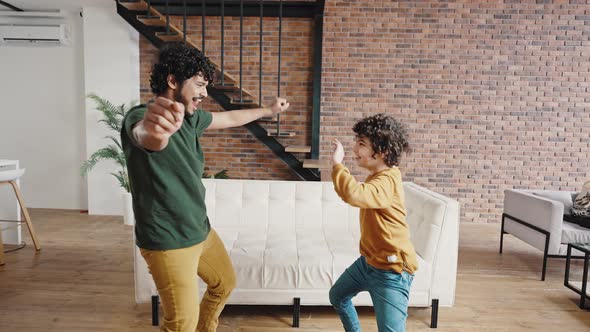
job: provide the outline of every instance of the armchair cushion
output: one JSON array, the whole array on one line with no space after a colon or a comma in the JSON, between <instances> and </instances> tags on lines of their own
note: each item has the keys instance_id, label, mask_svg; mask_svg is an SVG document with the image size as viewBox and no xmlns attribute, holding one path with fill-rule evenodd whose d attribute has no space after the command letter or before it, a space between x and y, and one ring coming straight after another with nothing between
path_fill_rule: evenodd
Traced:
<instances>
[{"instance_id":1,"label":"armchair cushion","mask_svg":"<svg viewBox=\"0 0 590 332\"><path fill-rule=\"evenodd\" d=\"M577 224L564 221L562 227L562 233L561 242L562 244L575 243L590 243L590 228L586 228L582 226Z\"/></svg>"}]
</instances>

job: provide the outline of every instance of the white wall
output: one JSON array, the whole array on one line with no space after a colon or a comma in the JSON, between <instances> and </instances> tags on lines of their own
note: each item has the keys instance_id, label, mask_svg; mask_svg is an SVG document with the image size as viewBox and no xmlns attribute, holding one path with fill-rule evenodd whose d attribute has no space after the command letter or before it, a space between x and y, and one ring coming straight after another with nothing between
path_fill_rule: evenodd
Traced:
<instances>
[{"instance_id":1,"label":"white wall","mask_svg":"<svg viewBox=\"0 0 590 332\"><path fill-rule=\"evenodd\" d=\"M138 34L116 12L115 1L100 2L100 7L84 7L79 10L69 7L65 20L71 25L73 37L72 44L64 47L16 46L0 46L0 97L2 101L0 127L0 159L18 159L27 172L20 183L28 206L37 208L88 209L91 214L122 214L121 194L115 178L108 173L117 169L112 165L102 164L92 171L88 179L80 177L79 167L89 155L107 143L101 138L109 132L98 123L99 116L92 103L84 97L91 91L118 104L139 100L139 57Z\"/></svg>"},{"instance_id":2,"label":"white wall","mask_svg":"<svg viewBox=\"0 0 590 332\"><path fill-rule=\"evenodd\" d=\"M31 207L81 209L86 205L84 181L79 174L79 167L84 157L84 143L82 134L84 130L84 102L82 48L82 23L78 11L65 12L65 21L71 25L73 38L71 46L18 46L12 45L0 46L0 101L2 99L0 127L0 159L18 159L27 172L22 179L21 186L26 202Z\"/></svg>"},{"instance_id":3,"label":"white wall","mask_svg":"<svg viewBox=\"0 0 590 332\"><path fill-rule=\"evenodd\" d=\"M83 8L85 94L93 93L112 102L116 105L133 103L139 100L139 34L123 20L116 12L115 2L111 1L109 7L87 7ZM123 207L121 195L124 191L119 186L117 181L110 173L118 170L113 163L101 163L88 175L88 209L90 214L122 214ZM99 124L100 113L94 109L94 101L87 100L86 107L86 148L88 157L94 152L109 143L103 137L109 134L120 135L105 128L104 124Z\"/></svg>"}]
</instances>

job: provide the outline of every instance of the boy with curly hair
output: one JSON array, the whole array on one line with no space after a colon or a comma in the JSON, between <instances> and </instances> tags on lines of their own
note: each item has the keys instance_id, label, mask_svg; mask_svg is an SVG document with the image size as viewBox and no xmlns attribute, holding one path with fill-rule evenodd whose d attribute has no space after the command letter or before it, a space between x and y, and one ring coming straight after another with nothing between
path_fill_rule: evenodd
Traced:
<instances>
[{"instance_id":1,"label":"boy with curly hair","mask_svg":"<svg viewBox=\"0 0 590 332\"><path fill-rule=\"evenodd\" d=\"M201 52L189 46L180 43L170 45L162 50L151 74L151 88L157 99L130 111L124 119L121 137L127 164L136 222L135 228L136 242L146 261L159 293L164 313L162 331L216 331L219 316L236 282L232 263L221 239L209 223L205 203L205 189L201 180L204 168L204 157L199 138L205 130L219 129L239 126L265 116L272 116L287 109L289 105L284 98L277 98L269 108L264 108L211 113L198 109L199 104L207 97L207 85L213 80L214 66ZM207 290L199 306L197 275L207 284Z\"/></svg>"},{"instance_id":2,"label":"boy with curly hair","mask_svg":"<svg viewBox=\"0 0 590 332\"><path fill-rule=\"evenodd\" d=\"M360 247L360 256L339 278L329 291L330 301L339 315L345 331L361 331L357 313L351 301L360 291L368 291L372 299L379 332L390 331L401 332L405 331L409 293L414 273L418 267L417 256L410 238L409 228L405 220L406 214L401 174L398 167L402 154L411 152L404 126L392 117L384 114L377 114L360 120L352 129L356 134L356 141L353 151L357 164L370 172L364 183L358 183L343 164L344 150L338 139L333 142L334 149L332 157L333 165L332 178L335 190L344 201L353 206L360 208L360 226L361 230Z\"/></svg>"}]
</instances>

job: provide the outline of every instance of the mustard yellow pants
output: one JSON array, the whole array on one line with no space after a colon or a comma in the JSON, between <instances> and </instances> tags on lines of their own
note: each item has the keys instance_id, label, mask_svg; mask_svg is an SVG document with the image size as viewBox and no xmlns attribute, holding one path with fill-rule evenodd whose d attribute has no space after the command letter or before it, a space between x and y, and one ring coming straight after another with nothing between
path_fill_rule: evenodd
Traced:
<instances>
[{"instance_id":1,"label":"mustard yellow pants","mask_svg":"<svg viewBox=\"0 0 590 332\"><path fill-rule=\"evenodd\" d=\"M169 332L211 332L216 331L219 321L219 316L231 292L235 286L236 279L234 270L230 259L221 239L212 228L205 241L191 247L172 250L154 251L141 249L141 253L146 261L159 293L163 309L163 324L160 331ZM199 307L199 295L197 274L208 286Z\"/></svg>"}]
</instances>

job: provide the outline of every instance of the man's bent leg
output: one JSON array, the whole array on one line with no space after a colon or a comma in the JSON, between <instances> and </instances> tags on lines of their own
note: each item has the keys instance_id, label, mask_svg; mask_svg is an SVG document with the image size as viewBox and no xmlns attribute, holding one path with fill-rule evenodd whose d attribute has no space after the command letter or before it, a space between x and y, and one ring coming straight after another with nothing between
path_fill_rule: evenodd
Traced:
<instances>
[{"instance_id":1,"label":"man's bent leg","mask_svg":"<svg viewBox=\"0 0 590 332\"><path fill-rule=\"evenodd\" d=\"M164 317L161 331L168 332L194 332L199 318L198 294L198 284L196 276L199 259L203 249L203 243L186 248L172 250L154 251L141 249L141 253L147 263L149 270L152 275L160 297L163 308L163 313Z\"/></svg>"},{"instance_id":2,"label":"man's bent leg","mask_svg":"<svg viewBox=\"0 0 590 332\"><path fill-rule=\"evenodd\" d=\"M211 332L216 331L219 321L219 317L230 294L234 288L236 283L235 273L229 256L222 241L214 229L211 229L207 239L204 243L203 252L201 256L198 268L198 274L208 286L200 305L201 312L198 324L197 331L202 332Z\"/></svg>"}]
</instances>

